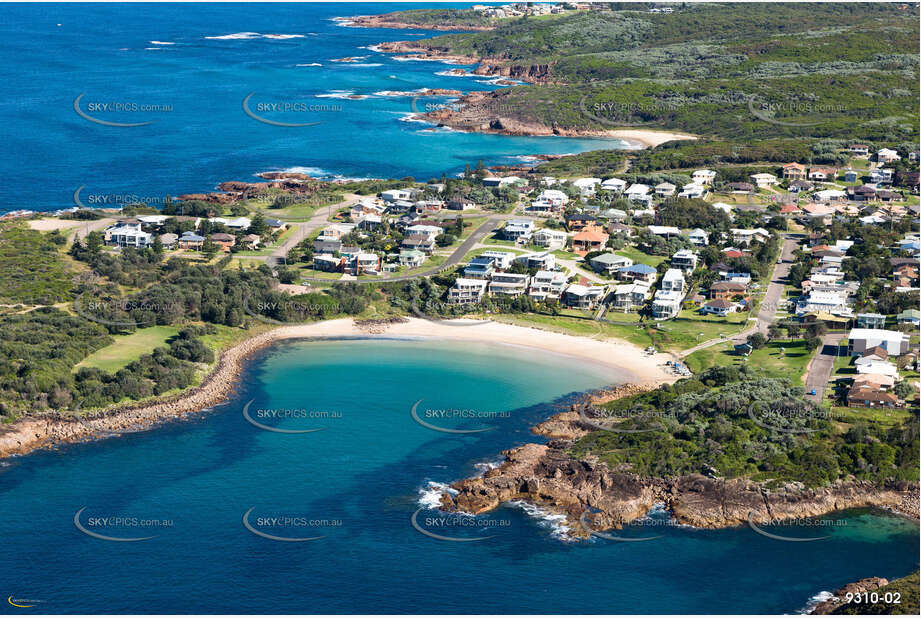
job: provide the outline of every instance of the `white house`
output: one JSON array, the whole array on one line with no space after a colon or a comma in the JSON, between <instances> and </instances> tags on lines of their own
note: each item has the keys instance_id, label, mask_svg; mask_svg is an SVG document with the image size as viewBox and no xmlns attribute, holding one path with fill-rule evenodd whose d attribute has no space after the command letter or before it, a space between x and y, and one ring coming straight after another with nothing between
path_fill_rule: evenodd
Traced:
<instances>
[{"instance_id":1,"label":"white house","mask_svg":"<svg viewBox=\"0 0 921 618\"><path fill-rule=\"evenodd\" d=\"M563 298L564 303L570 307L582 309L592 309L604 296L606 290L606 286L585 286L576 284L572 284L567 287L564 293Z\"/></svg>"},{"instance_id":2,"label":"white house","mask_svg":"<svg viewBox=\"0 0 921 618\"><path fill-rule=\"evenodd\" d=\"M566 277L565 273L559 271L543 270L539 270L531 279L531 284L529 292L529 296L538 301L543 301L549 299L559 299L566 284Z\"/></svg>"},{"instance_id":3,"label":"white house","mask_svg":"<svg viewBox=\"0 0 921 618\"><path fill-rule=\"evenodd\" d=\"M748 246L752 242L756 240L763 243L769 239L771 235L770 232L763 228L749 229L744 229L734 228L730 230L732 240L734 243Z\"/></svg>"},{"instance_id":4,"label":"white house","mask_svg":"<svg viewBox=\"0 0 921 618\"><path fill-rule=\"evenodd\" d=\"M141 230L142 223L131 223L112 226L104 231L104 238L107 244L123 247L128 247L143 248L153 244L153 234Z\"/></svg>"},{"instance_id":5,"label":"white house","mask_svg":"<svg viewBox=\"0 0 921 618\"><path fill-rule=\"evenodd\" d=\"M678 197L693 199L697 199L701 198L705 195L707 190L704 185L697 183L689 183L683 187L681 192L679 193Z\"/></svg>"},{"instance_id":6,"label":"white house","mask_svg":"<svg viewBox=\"0 0 921 618\"><path fill-rule=\"evenodd\" d=\"M529 239L535 230L535 225L533 221L526 219L507 220L502 232L504 239L516 241Z\"/></svg>"},{"instance_id":7,"label":"white house","mask_svg":"<svg viewBox=\"0 0 921 618\"><path fill-rule=\"evenodd\" d=\"M444 228L439 226L420 224L416 225L408 226L405 231L407 236L417 234L425 236L431 240L433 240L444 232Z\"/></svg>"},{"instance_id":8,"label":"white house","mask_svg":"<svg viewBox=\"0 0 921 618\"><path fill-rule=\"evenodd\" d=\"M224 225L229 229L243 231L249 228L251 224L251 219L244 217L229 218L217 217L208 219L211 223L220 223Z\"/></svg>"},{"instance_id":9,"label":"white house","mask_svg":"<svg viewBox=\"0 0 921 618\"><path fill-rule=\"evenodd\" d=\"M579 178L573 181L572 180L572 185L578 188L583 193L594 193L596 186L602 183L601 178Z\"/></svg>"},{"instance_id":10,"label":"white house","mask_svg":"<svg viewBox=\"0 0 921 618\"><path fill-rule=\"evenodd\" d=\"M454 304L471 304L480 302L487 288L488 283L486 280L458 278L448 292L448 302Z\"/></svg>"},{"instance_id":11,"label":"white house","mask_svg":"<svg viewBox=\"0 0 921 618\"><path fill-rule=\"evenodd\" d=\"M623 180L616 178L610 178L605 180L601 184L601 189L605 191L612 191L620 193L624 191L627 186L627 182Z\"/></svg>"},{"instance_id":12,"label":"white house","mask_svg":"<svg viewBox=\"0 0 921 618\"><path fill-rule=\"evenodd\" d=\"M813 198L817 201L826 202L838 201L846 199L847 194L845 190L828 189L818 191L813 194Z\"/></svg>"},{"instance_id":13,"label":"white house","mask_svg":"<svg viewBox=\"0 0 921 618\"><path fill-rule=\"evenodd\" d=\"M412 199L414 192L412 189L393 189L382 191L380 195L383 200L392 203L399 201L408 201Z\"/></svg>"},{"instance_id":14,"label":"white house","mask_svg":"<svg viewBox=\"0 0 921 618\"><path fill-rule=\"evenodd\" d=\"M532 238L532 242L536 245L553 249L559 249L565 246L567 237L566 233L562 231L545 228L541 228L534 232Z\"/></svg>"},{"instance_id":15,"label":"white house","mask_svg":"<svg viewBox=\"0 0 921 618\"><path fill-rule=\"evenodd\" d=\"M655 319L668 319L676 317L680 311L681 303L683 299L683 293L675 291L668 291L660 290L655 293L652 303L652 314Z\"/></svg>"},{"instance_id":16,"label":"white house","mask_svg":"<svg viewBox=\"0 0 921 618\"><path fill-rule=\"evenodd\" d=\"M662 197L669 197L675 194L677 188L674 184L666 182L662 182L655 186L655 192L657 196Z\"/></svg>"},{"instance_id":17,"label":"white house","mask_svg":"<svg viewBox=\"0 0 921 618\"><path fill-rule=\"evenodd\" d=\"M676 252L672 257L670 262L673 267L684 272L691 272L696 269L698 261L698 255L689 250L683 249Z\"/></svg>"},{"instance_id":18,"label":"white house","mask_svg":"<svg viewBox=\"0 0 921 618\"><path fill-rule=\"evenodd\" d=\"M766 173L758 173L750 175L750 178L758 188L766 188L778 184L778 180L776 176Z\"/></svg>"},{"instance_id":19,"label":"white house","mask_svg":"<svg viewBox=\"0 0 921 618\"><path fill-rule=\"evenodd\" d=\"M683 274L681 270L676 268L669 268L664 274L660 283L660 290L665 291L671 291L683 293L685 289L685 282Z\"/></svg>"},{"instance_id":20,"label":"white house","mask_svg":"<svg viewBox=\"0 0 921 618\"><path fill-rule=\"evenodd\" d=\"M712 184L716 176L716 172L712 170L704 169L695 171L692 175L692 179L695 183L699 184L706 185Z\"/></svg>"},{"instance_id":21,"label":"white house","mask_svg":"<svg viewBox=\"0 0 921 618\"><path fill-rule=\"evenodd\" d=\"M647 201L650 190L650 186L643 184L637 183L632 185L624 191L624 194L628 199L636 201Z\"/></svg>"},{"instance_id":22,"label":"white house","mask_svg":"<svg viewBox=\"0 0 921 618\"><path fill-rule=\"evenodd\" d=\"M666 238L670 238L674 236L679 236L681 232L679 228L672 226L649 225L647 227L650 233L659 236L663 236Z\"/></svg>"},{"instance_id":23,"label":"white house","mask_svg":"<svg viewBox=\"0 0 921 618\"><path fill-rule=\"evenodd\" d=\"M563 191L552 189L545 189L537 196L537 200L547 202L556 207L562 206L568 203L569 197Z\"/></svg>"},{"instance_id":24,"label":"white house","mask_svg":"<svg viewBox=\"0 0 921 618\"><path fill-rule=\"evenodd\" d=\"M612 253L606 253L594 257L590 260L590 264L593 270L609 274L613 273L619 269L625 267L632 266L634 261L630 258Z\"/></svg>"},{"instance_id":25,"label":"white house","mask_svg":"<svg viewBox=\"0 0 921 618\"><path fill-rule=\"evenodd\" d=\"M494 250L482 252L479 257L491 259L495 267L500 270L506 270L511 266L516 254L511 252L498 251Z\"/></svg>"},{"instance_id":26,"label":"white house","mask_svg":"<svg viewBox=\"0 0 921 618\"><path fill-rule=\"evenodd\" d=\"M641 280L637 280L631 283L617 285L614 290L611 305L613 309L621 311L628 311L640 308L650 296L651 283Z\"/></svg>"},{"instance_id":27,"label":"white house","mask_svg":"<svg viewBox=\"0 0 921 618\"><path fill-rule=\"evenodd\" d=\"M522 295L527 291L530 278L529 274L505 273L494 273L488 287L490 294L516 297Z\"/></svg>"},{"instance_id":28,"label":"white house","mask_svg":"<svg viewBox=\"0 0 921 618\"><path fill-rule=\"evenodd\" d=\"M877 161L880 163L888 163L900 160L901 158L897 151L886 148L882 148L877 153Z\"/></svg>"},{"instance_id":29,"label":"white house","mask_svg":"<svg viewBox=\"0 0 921 618\"><path fill-rule=\"evenodd\" d=\"M688 236L690 242L697 246L705 246L709 244L709 235L705 231L700 228L696 228L690 232Z\"/></svg>"},{"instance_id":30,"label":"white house","mask_svg":"<svg viewBox=\"0 0 921 618\"><path fill-rule=\"evenodd\" d=\"M909 335L901 332L881 329L854 328L850 331L848 338L849 350L852 355L862 355L866 350L878 346L886 350L890 356L897 356L907 353L909 348Z\"/></svg>"}]
</instances>

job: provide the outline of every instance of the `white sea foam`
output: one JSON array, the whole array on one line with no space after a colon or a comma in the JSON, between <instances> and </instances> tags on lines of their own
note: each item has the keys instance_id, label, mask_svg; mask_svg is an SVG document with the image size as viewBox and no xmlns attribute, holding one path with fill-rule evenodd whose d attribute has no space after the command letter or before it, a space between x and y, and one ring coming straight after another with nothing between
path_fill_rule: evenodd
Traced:
<instances>
[{"instance_id":1,"label":"white sea foam","mask_svg":"<svg viewBox=\"0 0 921 618\"><path fill-rule=\"evenodd\" d=\"M324 66L320 63L300 63L295 65L297 67L315 67Z\"/></svg>"},{"instance_id":2,"label":"white sea foam","mask_svg":"<svg viewBox=\"0 0 921 618\"><path fill-rule=\"evenodd\" d=\"M566 519L565 515L553 513L547 510L532 504L518 500L507 503L510 505L520 508L527 515L532 518L537 520L539 526L550 529L550 536L562 541L573 541L577 539L570 535L571 528L565 524Z\"/></svg>"},{"instance_id":3,"label":"white sea foam","mask_svg":"<svg viewBox=\"0 0 921 618\"><path fill-rule=\"evenodd\" d=\"M493 461L479 462L474 464L474 468L482 474L488 471L496 468L500 466L504 463L505 459L500 459Z\"/></svg>"},{"instance_id":4,"label":"white sea foam","mask_svg":"<svg viewBox=\"0 0 921 618\"><path fill-rule=\"evenodd\" d=\"M814 608L822 602L830 600L834 598L834 595L828 591L822 591L810 597L806 605L806 606L796 612L798 614L810 614Z\"/></svg>"},{"instance_id":5,"label":"white sea foam","mask_svg":"<svg viewBox=\"0 0 921 618\"><path fill-rule=\"evenodd\" d=\"M432 481L428 481L426 485L419 489L419 497L418 504L424 508L435 509L440 507L442 494L447 492L452 495L457 495L458 492L446 484Z\"/></svg>"},{"instance_id":6,"label":"white sea foam","mask_svg":"<svg viewBox=\"0 0 921 618\"><path fill-rule=\"evenodd\" d=\"M384 66L380 63L345 63L344 66L354 67L361 68L370 68Z\"/></svg>"},{"instance_id":7,"label":"white sea foam","mask_svg":"<svg viewBox=\"0 0 921 618\"><path fill-rule=\"evenodd\" d=\"M164 41L152 40L148 42L153 45L174 45L175 43L174 42Z\"/></svg>"},{"instance_id":8,"label":"white sea foam","mask_svg":"<svg viewBox=\"0 0 921 618\"><path fill-rule=\"evenodd\" d=\"M333 90L327 93L314 95L318 98L326 98L350 100L363 99L368 98L368 95L357 95L354 91L342 90Z\"/></svg>"},{"instance_id":9,"label":"white sea foam","mask_svg":"<svg viewBox=\"0 0 921 618\"><path fill-rule=\"evenodd\" d=\"M306 35L300 34L264 34L256 32L240 32L223 35L207 36L204 39L217 40L247 40L261 38L266 39L283 40L297 38L302 38Z\"/></svg>"},{"instance_id":10,"label":"white sea foam","mask_svg":"<svg viewBox=\"0 0 921 618\"><path fill-rule=\"evenodd\" d=\"M446 70L436 72L435 75L441 76L458 77L478 77L478 76L463 69L460 70L465 71L461 74L456 73L446 69Z\"/></svg>"}]
</instances>

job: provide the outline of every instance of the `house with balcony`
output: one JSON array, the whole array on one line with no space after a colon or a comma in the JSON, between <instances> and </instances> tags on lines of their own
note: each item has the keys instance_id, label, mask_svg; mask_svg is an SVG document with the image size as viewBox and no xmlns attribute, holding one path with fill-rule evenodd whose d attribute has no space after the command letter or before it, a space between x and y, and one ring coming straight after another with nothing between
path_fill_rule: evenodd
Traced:
<instances>
[{"instance_id":1,"label":"house with balcony","mask_svg":"<svg viewBox=\"0 0 921 618\"><path fill-rule=\"evenodd\" d=\"M692 180L696 183L702 185L709 185L714 182L716 175L715 171L707 169L693 171Z\"/></svg>"},{"instance_id":2,"label":"house with balcony","mask_svg":"<svg viewBox=\"0 0 921 618\"><path fill-rule=\"evenodd\" d=\"M517 243L524 243L530 239L535 230L535 225L533 221L526 219L515 219L507 221L502 231L502 235L504 239L514 241Z\"/></svg>"},{"instance_id":3,"label":"house with balcony","mask_svg":"<svg viewBox=\"0 0 921 618\"><path fill-rule=\"evenodd\" d=\"M573 238L573 251L578 254L583 255L593 251L598 251L604 249L609 239L609 235L602 229L594 226L577 233Z\"/></svg>"},{"instance_id":4,"label":"house with balcony","mask_svg":"<svg viewBox=\"0 0 921 618\"><path fill-rule=\"evenodd\" d=\"M566 285L566 277L565 273L559 271L543 270L539 270L531 279L528 296L537 301L544 301L548 300L559 299Z\"/></svg>"},{"instance_id":5,"label":"house with balcony","mask_svg":"<svg viewBox=\"0 0 921 618\"><path fill-rule=\"evenodd\" d=\"M630 283L622 284L615 286L612 296L611 303L611 308L615 310L624 312L639 310L644 305L651 295L651 283L644 280L637 280Z\"/></svg>"},{"instance_id":6,"label":"house with balcony","mask_svg":"<svg viewBox=\"0 0 921 618\"><path fill-rule=\"evenodd\" d=\"M610 178L605 180L601 184L601 189L605 191L610 191L618 193L622 193L626 188L628 183L626 181L616 178Z\"/></svg>"},{"instance_id":7,"label":"house with balcony","mask_svg":"<svg viewBox=\"0 0 921 618\"><path fill-rule=\"evenodd\" d=\"M538 246L550 249L560 249L566 246L567 234L560 230L554 230L546 228L542 228L535 231L532 237L532 243Z\"/></svg>"},{"instance_id":8,"label":"house with balcony","mask_svg":"<svg viewBox=\"0 0 921 618\"><path fill-rule=\"evenodd\" d=\"M782 167L782 178L789 180L804 180L806 177L806 167L803 165L795 162L791 162Z\"/></svg>"},{"instance_id":9,"label":"house with balcony","mask_svg":"<svg viewBox=\"0 0 921 618\"><path fill-rule=\"evenodd\" d=\"M652 303L652 316L656 319L670 319L675 317L680 313L681 305L684 296L682 292L674 291L668 291L660 289L655 293Z\"/></svg>"},{"instance_id":10,"label":"house with balcony","mask_svg":"<svg viewBox=\"0 0 921 618\"><path fill-rule=\"evenodd\" d=\"M494 250L488 250L481 253L479 257L491 259L496 269L501 270L506 270L511 266L517 254L511 252Z\"/></svg>"},{"instance_id":11,"label":"house with balcony","mask_svg":"<svg viewBox=\"0 0 921 618\"><path fill-rule=\"evenodd\" d=\"M447 301L452 304L473 304L481 302L484 295L487 289L488 283L486 280L476 279L458 278L448 292Z\"/></svg>"},{"instance_id":12,"label":"house with balcony","mask_svg":"<svg viewBox=\"0 0 921 618\"><path fill-rule=\"evenodd\" d=\"M516 297L526 293L530 279L530 276L526 274L508 273L499 272L494 274L488 286L488 290L491 295L496 295Z\"/></svg>"},{"instance_id":13,"label":"house with balcony","mask_svg":"<svg viewBox=\"0 0 921 618\"><path fill-rule=\"evenodd\" d=\"M613 253L604 253L591 258L590 263L592 269L596 272L607 274L612 274L621 268L633 265L633 259Z\"/></svg>"},{"instance_id":14,"label":"house with balcony","mask_svg":"<svg viewBox=\"0 0 921 618\"><path fill-rule=\"evenodd\" d=\"M658 272L656 268L645 264L634 264L630 266L621 268L616 271L616 276L619 280L630 281L645 281L651 283L655 281Z\"/></svg>"},{"instance_id":15,"label":"house with balcony","mask_svg":"<svg viewBox=\"0 0 921 618\"><path fill-rule=\"evenodd\" d=\"M470 279L489 279L495 271L495 267L494 260L488 257L479 256L473 258L463 270L464 277Z\"/></svg>"},{"instance_id":16,"label":"house with balcony","mask_svg":"<svg viewBox=\"0 0 921 618\"><path fill-rule=\"evenodd\" d=\"M654 189L657 197L664 198L674 196L677 188L673 183L663 182L656 185Z\"/></svg>"},{"instance_id":17,"label":"house with balcony","mask_svg":"<svg viewBox=\"0 0 921 618\"><path fill-rule=\"evenodd\" d=\"M685 290L685 280L681 270L674 268L669 268L662 277L660 284L660 290L667 291L675 291L683 294Z\"/></svg>"},{"instance_id":18,"label":"house with balcony","mask_svg":"<svg viewBox=\"0 0 921 618\"><path fill-rule=\"evenodd\" d=\"M105 244L114 246L125 247L144 248L153 244L154 235L150 233L142 230L142 222L133 223L117 224L106 229L104 233Z\"/></svg>"},{"instance_id":19,"label":"house with balcony","mask_svg":"<svg viewBox=\"0 0 921 618\"><path fill-rule=\"evenodd\" d=\"M670 263L672 267L680 270L686 273L692 272L697 268L698 260L698 255L690 250L683 249L676 252L671 258Z\"/></svg>"},{"instance_id":20,"label":"house with balcony","mask_svg":"<svg viewBox=\"0 0 921 618\"><path fill-rule=\"evenodd\" d=\"M606 286L600 285L592 286L588 286L576 284L571 284L566 288L562 298L563 303L568 307L586 310L594 309L597 305L605 297Z\"/></svg>"}]
</instances>

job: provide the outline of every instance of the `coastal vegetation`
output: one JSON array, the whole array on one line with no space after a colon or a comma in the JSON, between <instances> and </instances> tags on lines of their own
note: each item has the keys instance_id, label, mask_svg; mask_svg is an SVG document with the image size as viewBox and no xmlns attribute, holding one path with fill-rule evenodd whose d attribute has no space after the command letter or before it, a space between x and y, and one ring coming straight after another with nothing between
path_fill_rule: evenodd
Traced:
<instances>
[{"instance_id":1,"label":"coastal vegetation","mask_svg":"<svg viewBox=\"0 0 921 618\"><path fill-rule=\"evenodd\" d=\"M749 365L738 367L713 367L694 377L601 405L600 423L612 419L614 431L598 430L576 441L570 452L579 459L593 453L613 469L627 469L648 477L668 477L701 473L730 478L743 477L775 485L793 481L815 488L849 476L878 483L888 479L917 481L919 472L918 418L888 429L871 423L856 423L841 427L823 410L804 399L802 390L786 379L765 377Z\"/></svg>"}]
</instances>

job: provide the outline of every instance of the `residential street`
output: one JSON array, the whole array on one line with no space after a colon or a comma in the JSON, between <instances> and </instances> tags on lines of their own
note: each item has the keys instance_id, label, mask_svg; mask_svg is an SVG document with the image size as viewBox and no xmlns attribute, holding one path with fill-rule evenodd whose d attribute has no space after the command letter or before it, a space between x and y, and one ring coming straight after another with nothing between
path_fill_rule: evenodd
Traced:
<instances>
[{"instance_id":1,"label":"residential street","mask_svg":"<svg viewBox=\"0 0 921 618\"><path fill-rule=\"evenodd\" d=\"M836 355L841 355L840 342L846 337L846 333L830 333L823 336L821 346L807 368L807 375L805 381L805 387L808 398L817 403L823 403L825 390L833 369L834 362ZM808 395L814 388L816 395Z\"/></svg>"}]
</instances>

